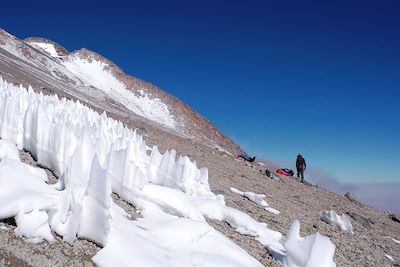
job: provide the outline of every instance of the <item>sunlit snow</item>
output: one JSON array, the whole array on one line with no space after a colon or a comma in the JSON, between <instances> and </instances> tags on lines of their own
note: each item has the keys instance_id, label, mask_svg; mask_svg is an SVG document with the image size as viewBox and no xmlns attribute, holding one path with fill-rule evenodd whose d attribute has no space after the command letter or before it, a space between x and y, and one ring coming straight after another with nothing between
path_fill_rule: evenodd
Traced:
<instances>
[{"instance_id":1,"label":"sunlit snow","mask_svg":"<svg viewBox=\"0 0 400 267\"><path fill-rule=\"evenodd\" d=\"M342 230L347 232L353 234L353 227L348 216L345 214L339 216L335 211L331 210L329 211L325 211L321 213L320 218L327 223L338 227Z\"/></svg>"},{"instance_id":2,"label":"sunlit snow","mask_svg":"<svg viewBox=\"0 0 400 267\"><path fill-rule=\"evenodd\" d=\"M263 207L264 207L265 210L271 213L277 215L281 212L269 206L269 204L264 200L266 196L263 194L259 194L252 192L243 192L235 188L231 187L230 190L232 192L241 195L245 197L251 201Z\"/></svg>"},{"instance_id":3,"label":"sunlit snow","mask_svg":"<svg viewBox=\"0 0 400 267\"><path fill-rule=\"evenodd\" d=\"M160 99L152 97L142 91L139 96L128 90L124 84L119 80L108 70L109 66L105 63L93 59L89 61L86 59L74 56L75 57L70 57L61 63L72 73L73 73L85 83L90 86L93 86L101 90L117 101L121 103L130 110L139 115L150 120L163 124L172 128L175 128L176 122L168 107Z\"/></svg>"},{"instance_id":4,"label":"sunlit snow","mask_svg":"<svg viewBox=\"0 0 400 267\"><path fill-rule=\"evenodd\" d=\"M284 245L287 250L287 254L283 261L285 267L315 266L322 267L335 267L336 265L333 260L333 257L335 249L335 245L331 242L329 238L321 235L317 233L304 237L300 237L300 222L296 219L292 224L292 225L287 236L287 240Z\"/></svg>"},{"instance_id":5,"label":"sunlit snow","mask_svg":"<svg viewBox=\"0 0 400 267\"><path fill-rule=\"evenodd\" d=\"M60 57L60 56L57 52L54 45L50 43L38 42L30 41L29 43L36 48L42 49L43 50L51 56L54 57Z\"/></svg>"},{"instance_id":6,"label":"sunlit snow","mask_svg":"<svg viewBox=\"0 0 400 267\"><path fill-rule=\"evenodd\" d=\"M148 148L142 137L118 122L107 117L105 113L101 115L77 102L61 99L56 96L46 96L7 83L0 79L0 135L3 139L0 143L0 219L15 217L17 226L15 234L25 237L29 242L54 241L54 234L62 236L65 241L72 243L77 237L88 239L103 247L92 259L101 266L119 265L148 266L258 266L262 265L234 243L206 223L205 217L226 222L239 233L254 237L267 248L269 252L288 266L307 266L310 262L320 266L332 266L324 263L333 263L332 258L335 247L328 238L315 234L301 239L290 233L286 244L280 232L269 229L266 224L257 221L243 212L226 206L223 196L212 193L209 186L207 168L200 169L189 158L181 156L177 160L175 150L161 154L155 146L151 150L151 155L147 154ZM49 185L44 171L21 162L16 148L30 151L40 164L48 167L60 177L57 184ZM120 197L136 206L141 212L143 218L134 220L111 199L111 192L117 193ZM304 245L298 246L304 238Z\"/></svg>"}]
</instances>

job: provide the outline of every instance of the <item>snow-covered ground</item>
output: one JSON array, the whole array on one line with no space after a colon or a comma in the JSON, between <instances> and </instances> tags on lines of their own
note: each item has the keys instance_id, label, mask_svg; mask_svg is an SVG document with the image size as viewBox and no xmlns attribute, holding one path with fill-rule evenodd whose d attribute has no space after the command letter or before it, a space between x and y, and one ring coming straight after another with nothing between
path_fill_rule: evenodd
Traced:
<instances>
[{"instance_id":1,"label":"snow-covered ground","mask_svg":"<svg viewBox=\"0 0 400 267\"><path fill-rule=\"evenodd\" d=\"M17 226L16 233L31 242L54 241L54 232L72 244L77 237L93 241L103 247L92 259L101 266L119 265L174 266L257 266L261 264L206 222L205 217L226 222L239 233L255 237L273 255L287 266L334 266L333 257L335 246L329 239L317 233L303 238L298 235L300 223L295 221L286 239L279 232L269 229L265 223L258 222L243 212L226 206L223 195L216 195L210 191L207 168L200 169L187 157L176 158L176 152L172 150L161 154L155 146L151 150L151 155L146 154L148 149L142 137L118 122L107 117L105 113L100 115L79 103L35 93L31 90L9 84L0 79L0 137L6 141L0 142L0 204L0 219L15 217ZM19 160L17 148L29 150L37 159L38 163L48 167L61 178L56 185L48 185L45 171L27 165ZM110 196L112 192L139 208L143 218L134 220L120 207L115 204ZM254 194L252 198L261 204L262 197Z\"/></svg>"},{"instance_id":2,"label":"snow-covered ground","mask_svg":"<svg viewBox=\"0 0 400 267\"><path fill-rule=\"evenodd\" d=\"M140 96L136 96L133 92L129 91L124 84L120 81L108 70L109 66L105 63L93 59L91 60L75 56L71 56L63 61L63 65L71 72L75 74L79 78L87 85L96 87L106 93L111 97L124 105L130 110L139 115L150 120L163 124L172 128L176 128L176 122L174 117L170 112L167 106L159 98L152 98L142 90Z\"/></svg>"}]
</instances>

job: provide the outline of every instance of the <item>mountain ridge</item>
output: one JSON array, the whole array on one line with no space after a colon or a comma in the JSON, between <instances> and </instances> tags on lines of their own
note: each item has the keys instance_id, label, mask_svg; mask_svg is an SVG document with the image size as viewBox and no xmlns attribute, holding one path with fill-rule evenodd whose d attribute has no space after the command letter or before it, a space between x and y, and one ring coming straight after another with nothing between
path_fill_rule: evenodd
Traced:
<instances>
[{"instance_id":1,"label":"mountain ridge","mask_svg":"<svg viewBox=\"0 0 400 267\"><path fill-rule=\"evenodd\" d=\"M71 87L79 87L81 92L86 90L81 87L94 87L92 95L97 93L96 86L86 83L67 68L67 71L60 69L73 60L83 60L81 65L87 61L88 63L99 62L104 64L104 71L109 72L131 92L136 97L130 102L142 100L145 94L146 99L141 102L148 101L150 107L155 107L159 109L154 116L159 118L168 113L176 119L176 126L178 134L182 134L188 138L193 138L211 145L217 145L235 154L241 151L240 147L232 140L223 133L213 124L206 118L182 101L153 84L142 80L126 73L117 65L105 57L97 53L86 48L82 48L70 52L61 45L49 39L40 37L29 37L21 40L2 29L0 31L0 43L4 45L10 39L14 44L14 49L8 49L8 51L14 52L29 64L35 67L40 67L42 72L46 72L58 80ZM84 92L83 94L77 90L71 90L65 89L51 81L50 86L41 84L39 88L44 87L51 92L61 91L89 104L93 101L86 101L85 97L92 92ZM111 113L115 113L111 107L108 111L106 106L114 105L115 97L109 97L106 92L104 98L109 98L108 100L111 104L104 103L105 110ZM137 115L142 116L153 111L146 106L144 110L139 110ZM56 56L43 48L43 44L52 46ZM120 106L123 101L125 94L118 95L116 106ZM27 79L16 78L18 79L8 79L7 75L3 75L6 80L13 82L20 82ZM3 74L8 73L0 65L0 71L3 69ZM123 113L123 107L120 107L120 113ZM171 119L165 119L166 123ZM167 127L167 131L173 132ZM24 72L29 73L26 68ZM152 121L157 123L157 119ZM157 112L165 114L157 114Z\"/></svg>"}]
</instances>

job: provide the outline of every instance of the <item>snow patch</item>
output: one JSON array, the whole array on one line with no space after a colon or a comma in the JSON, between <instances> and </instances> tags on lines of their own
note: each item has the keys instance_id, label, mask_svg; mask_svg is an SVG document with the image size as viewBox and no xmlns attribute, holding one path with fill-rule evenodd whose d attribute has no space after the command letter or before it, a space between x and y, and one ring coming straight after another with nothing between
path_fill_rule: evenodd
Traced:
<instances>
[{"instance_id":1,"label":"snow patch","mask_svg":"<svg viewBox=\"0 0 400 267\"><path fill-rule=\"evenodd\" d=\"M263 199L266 197L264 194L257 194L253 192L243 192L233 187L230 187L230 191L237 194L241 195L245 197L251 201L255 203L264 207L269 206L267 202Z\"/></svg>"},{"instance_id":2,"label":"snow patch","mask_svg":"<svg viewBox=\"0 0 400 267\"><path fill-rule=\"evenodd\" d=\"M109 66L108 64L95 60L88 60L77 57L69 57L68 59L62 62L63 65L85 83L89 86L93 86L101 90L117 101L121 103L131 111L141 116L150 120L167 126L171 128L176 128L176 122L174 117L170 112L166 104L164 104L159 98L152 98L142 90L140 95L136 96L133 92L129 91L124 84L120 81L108 70Z\"/></svg>"},{"instance_id":3,"label":"snow patch","mask_svg":"<svg viewBox=\"0 0 400 267\"><path fill-rule=\"evenodd\" d=\"M265 207L265 210L273 214L277 215L281 214L279 213L281 212L271 207Z\"/></svg>"},{"instance_id":4,"label":"snow patch","mask_svg":"<svg viewBox=\"0 0 400 267\"><path fill-rule=\"evenodd\" d=\"M17 225L16 234L20 236L24 236L32 242L37 243L43 240L53 241L54 238L50 232L49 220L47 212L52 211L54 206L58 205L63 194L50 187L46 184L47 176L44 171L30 166L19 161L10 159L2 159L0 163L0 195L0 203L5 203L0 208L0 219L4 219L14 217Z\"/></svg>"},{"instance_id":5,"label":"snow patch","mask_svg":"<svg viewBox=\"0 0 400 267\"><path fill-rule=\"evenodd\" d=\"M245 213L235 209L225 206L225 202L222 195L219 195L213 198L209 197L193 197L192 201L202 212L206 216L211 219L227 222L234 229L241 234L246 235L253 236L272 253L283 255L285 250L281 243L282 233L269 229L265 223L260 223Z\"/></svg>"},{"instance_id":6,"label":"snow patch","mask_svg":"<svg viewBox=\"0 0 400 267\"><path fill-rule=\"evenodd\" d=\"M396 244L400 244L400 240L392 239Z\"/></svg>"},{"instance_id":7,"label":"snow patch","mask_svg":"<svg viewBox=\"0 0 400 267\"><path fill-rule=\"evenodd\" d=\"M286 267L304 267L308 266L329 267L335 267L336 265L333 260L333 257L335 249L335 245L331 242L329 238L321 235L318 232L314 234L304 237L300 237L300 223L298 220L294 220L288 233L286 242L284 246L287 250L286 256L283 260L283 265Z\"/></svg>"},{"instance_id":8,"label":"snow patch","mask_svg":"<svg viewBox=\"0 0 400 267\"><path fill-rule=\"evenodd\" d=\"M353 234L353 227L348 216L344 214L340 216L333 210L329 210L331 211L326 211L322 212L320 216L321 220L322 220L331 225L339 227L340 229L349 233Z\"/></svg>"},{"instance_id":9,"label":"snow patch","mask_svg":"<svg viewBox=\"0 0 400 267\"><path fill-rule=\"evenodd\" d=\"M225 149L218 145L214 145L215 148L220 152L224 153L233 157L234 157L234 155Z\"/></svg>"},{"instance_id":10,"label":"snow patch","mask_svg":"<svg viewBox=\"0 0 400 267\"><path fill-rule=\"evenodd\" d=\"M230 190L232 192L241 195L245 197L251 201L263 207L264 207L265 210L273 214L277 215L281 214L279 213L281 212L271 207L269 207L269 205L264 199L266 196L263 194L257 194L253 192L243 192L235 188L231 187Z\"/></svg>"},{"instance_id":11,"label":"snow patch","mask_svg":"<svg viewBox=\"0 0 400 267\"><path fill-rule=\"evenodd\" d=\"M44 51L49 55L53 57L60 57L60 56L57 52L54 45L50 43L36 42L30 41L29 44L36 48Z\"/></svg>"}]
</instances>

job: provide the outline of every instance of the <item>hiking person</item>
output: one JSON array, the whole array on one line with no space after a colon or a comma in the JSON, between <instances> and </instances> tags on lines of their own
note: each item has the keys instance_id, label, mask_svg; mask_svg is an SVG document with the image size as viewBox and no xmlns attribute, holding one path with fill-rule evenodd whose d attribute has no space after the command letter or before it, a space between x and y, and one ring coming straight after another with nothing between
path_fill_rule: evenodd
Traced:
<instances>
[{"instance_id":1,"label":"hiking person","mask_svg":"<svg viewBox=\"0 0 400 267\"><path fill-rule=\"evenodd\" d=\"M300 180L302 183L304 180L304 172L306 169L306 164L305 160L301 154L298 154L297 157L296 161L297 177L301 179Z\"/></svg>"}]
</instances>

